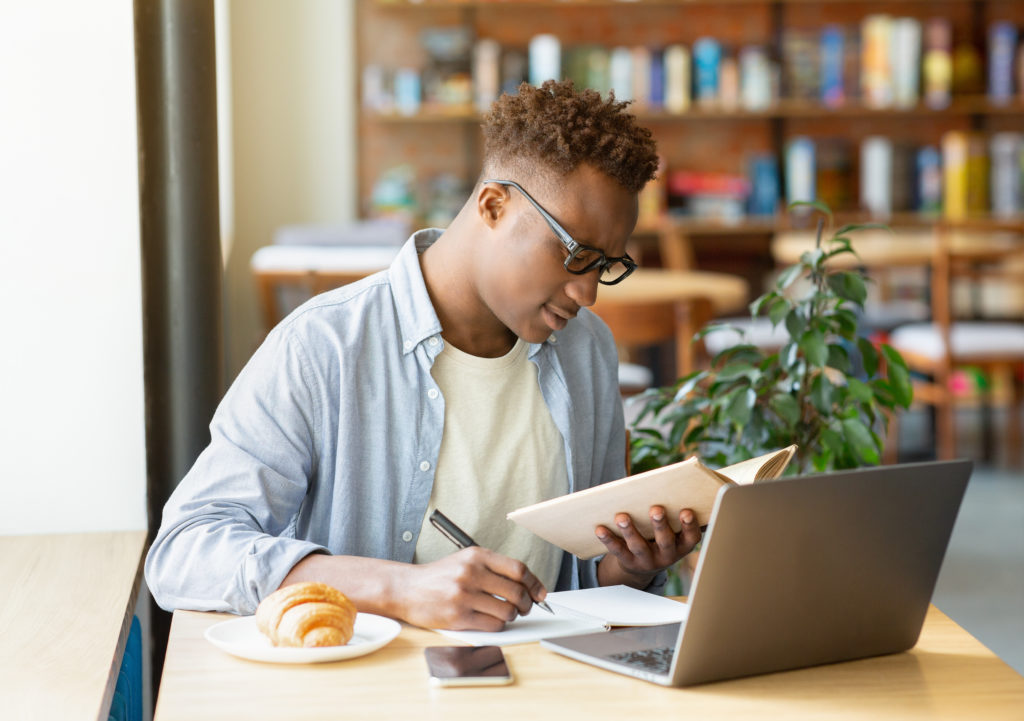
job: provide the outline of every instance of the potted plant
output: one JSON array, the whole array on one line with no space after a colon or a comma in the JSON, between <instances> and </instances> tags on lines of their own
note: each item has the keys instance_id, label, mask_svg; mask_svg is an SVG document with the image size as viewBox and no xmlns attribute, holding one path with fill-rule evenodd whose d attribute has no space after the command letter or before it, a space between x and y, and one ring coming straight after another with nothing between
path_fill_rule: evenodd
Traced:
<instances>
[{"instance_id":1,"label":"potted plant","mask_svg":"<svg viewBox=\"0 0 1024 721\"><path fill-rule=\"evenodd\" d=\"M857 467L881 462L889 413L910 406L913 390L905 361L891 346L873 343L860 333L860 315L867 293L867 277L863 270L829 266L832 259L845 255L856 256L849 234L874 225L844 225L822 242L823 219L819 219L816 246L778 276L772 287L750 305L751 319L767 318L772 325L785 328L785 343L777 350L767 350L742 342L715 355L708 369L695 371L667 387L651 389L640 397L641 411L631 426L631 465L634 473L666 465L696 454L711 466L724 466L796 443L798 451L786 472L795 473ZM698 338L732 326L714 323L697 334ZM831 220L831 211L821 203L800 203L816 208Z\"/></svg>"}]
</instances>

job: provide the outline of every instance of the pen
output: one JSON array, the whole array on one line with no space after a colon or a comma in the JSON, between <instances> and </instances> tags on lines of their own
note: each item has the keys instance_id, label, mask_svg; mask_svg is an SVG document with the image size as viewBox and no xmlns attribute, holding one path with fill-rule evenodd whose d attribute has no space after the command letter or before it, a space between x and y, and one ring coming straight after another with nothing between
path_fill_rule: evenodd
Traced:
<instances>
[{"instance_id":1,"label":"pen","mask_svg":"<svg viewBox=\"0 0 1024 721\"><path fill-rule=\"evenodd\" d=\"M447 538L451 541L460 549L479 545L473 539L442 513L436 509L431 514L429 518L430 523L442 533ZM533 602L546 611L553 614L553 609L544 601L538 600Z\"/></svg>"}]
</instances>

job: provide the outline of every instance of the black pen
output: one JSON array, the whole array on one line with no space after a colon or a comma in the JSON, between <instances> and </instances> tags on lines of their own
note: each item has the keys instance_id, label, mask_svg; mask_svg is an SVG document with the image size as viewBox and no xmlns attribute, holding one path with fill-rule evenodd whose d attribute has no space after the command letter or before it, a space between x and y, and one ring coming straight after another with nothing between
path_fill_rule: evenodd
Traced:
<instances>
[{"instance_id":1,"label":"black pen","mask_svg":"<svg viewBox=\"0 0 1024 721\"><path fill-rule=\"evenodd\" d=\"M442 513L436 509L430 514L429 522L460 549L479 545L473 539ZM534 603L546 611L553 614L553 611L545 601L535 599Z\"/></svg>"}]
</instances>

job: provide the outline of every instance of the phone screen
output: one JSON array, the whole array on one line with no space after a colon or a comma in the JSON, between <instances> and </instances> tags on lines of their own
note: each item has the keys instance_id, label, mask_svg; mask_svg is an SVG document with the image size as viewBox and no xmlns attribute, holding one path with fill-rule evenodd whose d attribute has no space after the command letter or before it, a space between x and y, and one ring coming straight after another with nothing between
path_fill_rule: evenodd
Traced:
<instances>
[{"instance_id":1,"label":"phone screen","mask_svg":"<svg viewBox=\"0 0 1024 721\"><path fill-rule=\"evenodd\" d=\"M511 683L512 679L501 648L496 646L480 646L476 647L456 646L437 646L425 648L425 654L432 684L443 686L470 685L499 685Z\"/></svg>"}]
</instances>

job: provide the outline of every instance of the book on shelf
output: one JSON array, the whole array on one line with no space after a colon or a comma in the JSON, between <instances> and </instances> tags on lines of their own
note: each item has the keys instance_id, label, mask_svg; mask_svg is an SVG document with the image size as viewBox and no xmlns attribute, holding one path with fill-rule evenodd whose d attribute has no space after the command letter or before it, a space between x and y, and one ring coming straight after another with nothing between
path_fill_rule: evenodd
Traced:
<instances>
[{"instance_id":1,"label":"book on shelf","mask_svg":"<svg viewBox=\"0 0 1024 721\"><path fill-rule=\"evenodd\" d=\"M851 160L852 154L850 144L847 140L840 138L823 138L816 144L815 163L816 168L815 197L831 208L848 208L855 204L857 195L853 186L854 175Z\"/></svg>"},{"instance_id":2,"label":"book on shelf","mask_svg":"<svg viewBox=\"0 0 1024 721\"><path fill-rule=\"evenodd\" d=\"M701 106L710 107L717 105L719 97L719 78L722 50L717 40L707 37L697 39L693 47L694 100Z\"/></svg>"},{"instance_id":3,"label":"book on shelf","mask_svg":"<svg viewBox=\"0 0 1024 721\"><path fill-rule=\"evenodd\" d=\"M818 33L800 29L786 29L782 39L782 47L784 95L789 99L803 101L820 101L820 43Z\"/></svg>"},{"instance_id":4,"label":"book on shelf","mask_svg":"<svg viewBox=\"0 0 1024 721\"><path fill-rule=\"evenodd\" d=\"M948 220L961 220L967 217L967 147L968 143L967 134L961 131L949 131L942 136L943 195L943 215Z\"/></svg>"},{"instance_id":5,"label":"book on shelf","mask_svg":"<svg viewBox=\"0 0 1024 721\"><path fill-rule=\"evenodd\" d=\"M951 101L952 78L952 30L950 20L943 18L932 18L927 21L924 32L924 53L922 63L922 79L924 100L929 107L939 109L947 107Z\"/></svg>"},{"instance_id":6,"label":"book on shelf","mask_svg":"<svg viewBox=\"0 0 1024 721\"><path fill-rule=\"evenodd\" d=\"M785 148L785 195L787 205L797 202L804 202L816 200L816 151L814 141L808 137L799 136L790 139Z\"/></svg>"},{"instance_id":7,"label":"book on shelf","mask_svg":"<svg viewBox=\"0 0 1024 721\"><path fill-rule=\"evenodd\" d=\"M628 513L639 533L649 540L654 538L654 529L648 513L651 506L660 505L665 508L667 521L676 533L681 529L677 513L686 508L692 509L700 526L708 525L715 499L720 489L731 484L747 484L776 478L781 475L796 452L796 445L785 448L714 471L695 457L680 462L515 510L507 514L508 518L558 547L582 559L593 558L605 552L605 546L595 536L595 529L599 524L611 529L617 528L613 520L618 513Z\"/></svg>"},{"instance_id":8,"label":"book on shelf","mask_svg":"<svg viewBox=\"0 0 1024 721\"><path fill-rule=\"evenodd\" d=\"M1024 213L1024 182L1024 135L1016 132L995 133L990 140L992 213L997 217L1012 217Z\"/></svg>"},{"instance_id":9,"label":"book on shelf","mask_svg":"<svg viewBox=\"0 0 1024 721\"><path fill-rule=\"evenodd\" d=\"M671 113L680 114L685 112L690 108L691 88L690 54L686 46L679 44L674 44L666 48L663 55L665 88L664 93L664 102L666 110Z\"/></svg>"},{"instance_id":10,"label":"book on shelf","mask_svg":"<svg viewBox=\"0 0 1024 721\"><path fill-rule=\"evenodd\" d=\"M562 79L561 54L561 43L556 35L544 33L533 36L530 41L528 50L529 66L529 77L531 85L539 86L549 79L558 80Z\"/></svg>"},{"instance_id":11,"label":"book on shelf","mask_svg":"<svg viewBox=\"0 0 1024 721\"><path fill-rule=\"evenodd\" d=\"M731 56L725 56L720 63L719 102L721 108L728 111L734 111L738 108L740 100L740 86L739 69L736 59Z\"/></svg>"},{"instance_id":12,"label":"book on shelf","mask_svg":"<svg viewBox=\"0 0 1024 721\"><path fill-rule=\"evenodd\" d=\"M474 105L479 112L486 112L498 97L501 90L501 48L499 43L492 39L479 39L474 46L472 70Z\"/></svg>"},{"instance_id":13,"label":"book on shelf","mask_svg":"<svg viewBox=\"0 0 1024 721\"><path fill-rule=\"evenodd\" d=\"M866 209L871 217L884 218L891 216L893 209L893 144L890 138L882 136L868 136L861 142L860 194L862 207Z\"/></svg>"},{"instance_id":14,"label":"book on shelf","mask_svg":"<svg viewBox=\"0 0 1024 721\"><path fill-rule=\"evenodd\" d=\"M741 104L747 110L761 110L769 108L774 103L773 80L773 66L763 46L749 45L741 49L739 55L740 90Z\"/></svg>"},{"instance_id":15,"label":"book on shelf","mask_svg":"<svg viewBox=\"0 0 1024 721\"><path fill-rule=\"evenodd\" d=\"M760 217L776 215L779 201L779 184L778 163L773 153L759 153L751 156L748 162L750 185L750 194L748 200L747 212L751 215Z\"/></svg>"},{"instance_id":16,"label":"book on shelf","mask_svg":"<svg viewBox=\"0 0 1024 721\"><path fill-rule=\"evenodd\" d=\"M925 146L918 149L916 154L914 207L918 212L931 214L941 212L943 205L943 173L941 156L938 148L934 146Z\"/></svg>"},{"instance_id":17,"label":"book on shelf","mask_svg":"<svg viewBox=\"0 0 1024 721\"><path fill-rule=\"evenodd\" d=\"M659 49L647 51L646 76L648 80L646 90L647 91L646 102L649 107L656 110L664 107L665 83L664 52Z\"/></svg>"},{"instance_id":18,"label":"book on shelf","mask_svg":"<svg viewBox=\"0 0 1024 721\"><path fill-rule=\"evenodd\" d=\"M890 16L883 14L874 14L866 17L861 23L862 52L861 93L865 105L874 108L887 108L893 104L892 64L891 54L893 21Z\"/></svg>"},{"instance_id":19,"label":"book on shelf","mask_svg":"<svg viewBox=\"0 0 1024 721\"><path fill-rule=\"evenodd\" d=\"M634 90L633 65L632 54L629 48L619 46L612 49L609 60L610 85L618 100L637 100L637 94Z\"/></svg>"},{"instance_id":20,"label":"book on shelf","mask_svg":"<svg viewBox=\"0 0 1024 721\"><path fill-rule=\"evenodd\" d=\"M1013 96L1014 61L1017 48L1017 29L1012 23L1005 21L991 23L988 33L988 97L993 102L1002 104L1010 101Z\"/></svg>"},{"instance_id":21,"label":"book on shelf","mask_svg":"<svg viewBox=\"0 0 1024 721\"><path fill-rule=\"evenodd\" d=\"M919 81L922 31L920 22L913 18L906 17L893 20L891 27L890 61L891 65L893 102L896 107L907 108L915 106L919 99Z\"/></svg>"},{"instance_id":22,"label":"book on shelf","mask_svg":"<svg viewBox=\"0 0 1024 721\"><path fill-rule=\"evenodd\" d=\"M966 180L967 187L966 206L968 214L974 216L984 215L990 210L989 193L989 167L988 146L983 135L976 133L969 133L967 139Z\"/></svg>"},{"instance_id":23,"label":"book on shelf","mask_svg":"<svg viewBox=\"0 0 1024 721\"><path fill-rule=\"evenodd\" d=\"M633 90L633 96L641 107L647 106L653 92L653 78L652 74L653 62L653 55L646 47L638 46L630 50L630 56L632 75L631 81Z\"/></svg>"},{"instance_id":24,"label":"book on shelf","mask_svg":"<svg viewBox=\"0 0 1024 721\"><path fill-rule=\"evenodd\" d=\"M822 29L820 40L820 100L827 107L833 108L842 106L846 102L844 33L842 27L832 24Z\"/></svg>"}]
</instances>

